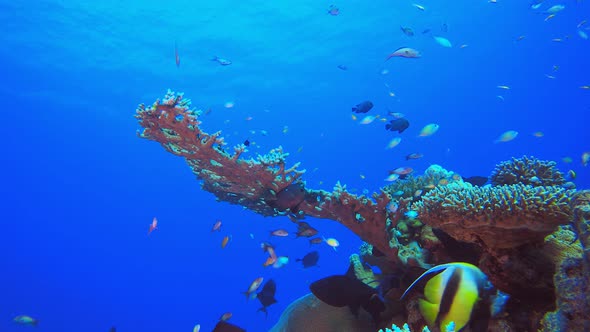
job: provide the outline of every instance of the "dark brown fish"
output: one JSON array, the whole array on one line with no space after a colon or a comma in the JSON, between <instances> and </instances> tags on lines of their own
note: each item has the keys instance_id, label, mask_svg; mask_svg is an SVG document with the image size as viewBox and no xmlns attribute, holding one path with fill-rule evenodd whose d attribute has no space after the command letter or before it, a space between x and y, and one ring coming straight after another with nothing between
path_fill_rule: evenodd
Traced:
<instances>
[{"instance_id":1,"label":"dark brown fish","mask_svg":"<svg viewBox=\"0 0 590 332\"><path fill-rule=\"evenodd\" d=\"M310 246L314 244L320 244L324 241L323 240L322 238L314 238L309 240Z\"/></svg>"},{"instance_id":2,"label":"dark brown fish","mask_svg":"<svg viewBox=\"0 0 590 332\"><path fill-rule=\"evenodd\" d=\"M246 330L228 322L223 321L219 321L213 330L213 332L246 332Z\"/></svg>"}]
</instances>

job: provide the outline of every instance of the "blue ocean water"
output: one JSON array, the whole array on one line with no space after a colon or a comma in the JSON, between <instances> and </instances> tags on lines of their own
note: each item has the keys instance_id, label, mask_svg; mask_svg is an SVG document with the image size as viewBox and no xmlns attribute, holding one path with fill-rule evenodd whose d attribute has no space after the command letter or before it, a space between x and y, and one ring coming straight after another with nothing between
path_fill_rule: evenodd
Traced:
<instances>
[{"instance_id":1,"label":"blue ocean water","mask_svg":"<svg viewBox=\"0 0 590 332\"><path fill-rule=\"evenodd\" d=\"M580 163L581 154L590 150L590 90L579 87L590 85L588 24L577 27L590 13L587 1L546 1L535 11L526 1L420 1L426 10L418 10L411 1L179 1L36 1L30 2L0 1L0 56L1 140L0 331L27 331L31 327L14 325L13 316L27 314L39 319L38 331L107 331L113 325L120 331L191 331L196 323L209 332L224 312L234 313L230 321L251 331L268 331L289 303L307 293L310 281L346 271L349 255L357 251L361 241L344 227L330 220L307 219L322 235L339 239L338 252L325 245L313 247L320 252L319 267L306 269L294 261L312 250L305 239L269 238L269 231L280 228L295 230L288 218L264 218L238 206L220 202L204 190L181 158L171 155L157 143L137 138L138 125L133 116L137 105L163 97L168 88L185 93L197 108L212 110L201 119L206 132L221 130L230 145L252 141L247 158L281 145L289 154L288 163L301 162L309 188L331 190L338 180L357 193L377 191L390 169L411 165L419 174L433 163L467 176L489 174L496 163L525 154L556 161L561 171L575 170L577 188L589 188L590 171ZM351 119L351 107L366 99L376 104L369 114L387 117L388 112L402 112L411 123L403 134L386 131L379 119L364 126ZM277 302L265 317L257 300L247 300L242 293L259 276L277 281ZM266 257L260 248L260 241L271 241L279 254L291 257L290 264L280 269L261 266ZM386 55L403 46L421 51L420 59L393 58L385 62ZM423 125L437 122L441 129L431 137L417 137ZM512 142L494 143L498 136L509 129L520 133ZM566 6L551 19L544 11L557 4ZM395 135L403 138L398 148L384 149ZM152 217L159 218L158 230L146 236ZM448 38L453 47L441 47L432 36ZM405 155L416 152L424 153L423 159L406 161ZM210 229L217 219L223 221L222 232L212 233ZM217 56L233 61L225 67L210 59ZM332 3L341 10L335 17L327 12ZM399 27L412 27L415 36L406 36ZM229 234L233 240L222 250L221 240ZM180 66L175 65L175 44L179 52ZM543 138L531 135L541 130Z\"/></svg>"}]
</instances>

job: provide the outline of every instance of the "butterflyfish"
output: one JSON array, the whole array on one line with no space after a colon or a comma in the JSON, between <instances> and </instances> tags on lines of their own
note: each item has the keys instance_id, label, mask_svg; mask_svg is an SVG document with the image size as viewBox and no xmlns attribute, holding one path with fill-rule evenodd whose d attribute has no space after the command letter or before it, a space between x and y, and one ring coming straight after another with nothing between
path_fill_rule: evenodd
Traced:
<instances>
[{"instance_id":1,"label":"butterflyfish","mask_svg":"<svg viewBox=\"0 0 590 332\"><path fill-rule=\"evenodd\" d=\"M438 326L442 331L449 323L454 322L456 330L459 331L469 324L473 331L486 331L489 318L498 315L503 309L504 304L508 299L508 295L496 289L483 272L477 267L468 263L455 262L436 266L426 271L409 286L402 296L402 300L416 285L425 281L423 298L419 299L419 310L430 327Z\"/></svg>"}]
</instances>

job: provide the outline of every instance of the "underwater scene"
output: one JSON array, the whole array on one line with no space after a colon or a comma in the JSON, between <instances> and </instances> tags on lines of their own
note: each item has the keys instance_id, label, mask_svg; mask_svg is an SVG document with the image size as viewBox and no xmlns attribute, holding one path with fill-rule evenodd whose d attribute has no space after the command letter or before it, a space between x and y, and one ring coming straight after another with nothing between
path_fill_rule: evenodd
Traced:
<instances>
[{"instance_id":1,"label":"underwater scene","mask_svg":"<svg viewBox=\"0 0 590 332\"><path fill-rule=\"evenodd\" d=\"M582 0L421 0L144 1L0 0L1 153L0 332L103 332L208 332L547 331L590 331L590 39L590 2Z\"/></svg>"}]
</instances>

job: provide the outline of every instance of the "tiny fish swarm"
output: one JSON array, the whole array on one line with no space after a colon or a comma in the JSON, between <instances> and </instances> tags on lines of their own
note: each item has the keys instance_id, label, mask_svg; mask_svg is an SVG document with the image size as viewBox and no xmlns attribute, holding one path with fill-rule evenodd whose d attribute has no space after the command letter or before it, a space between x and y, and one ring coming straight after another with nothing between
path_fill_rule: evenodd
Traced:
<instances>
[{"instance_id":1,"label":"tiny fish swarm","mask_svg":"<svg viewBox=\"0 0 590 332\"><path fill-rule=\"evenodd\" d=\"M468 184L453 183L446 186L440 186L424 195L420 201L413 204L411 208L418 211L422 222L432 227L441 229L457 240L467 242L482 243L491 248L512 248L527 243L542 241L544 237L554 231L557 226L570 222L571 212L569 204L573 190L568 190L558 186L535 187L521 184L509 185L494 187L474 187Z\"/></svg>"},{"instance_id":2,"label":"tiny fish swarm","mask_svg":"<svg viewBox=\"0 0 590 332\"><path fill-rule=\"evenodd\" d=\"M491 175L491 182L493 186L503 185L522 184L536 186L556 186L563 185L566 181L563 173L556 168L556 162L550 161L540 160L534 157L524 156L520 158L514 158L497 164Z\"/></svg>"}]
</instances>

